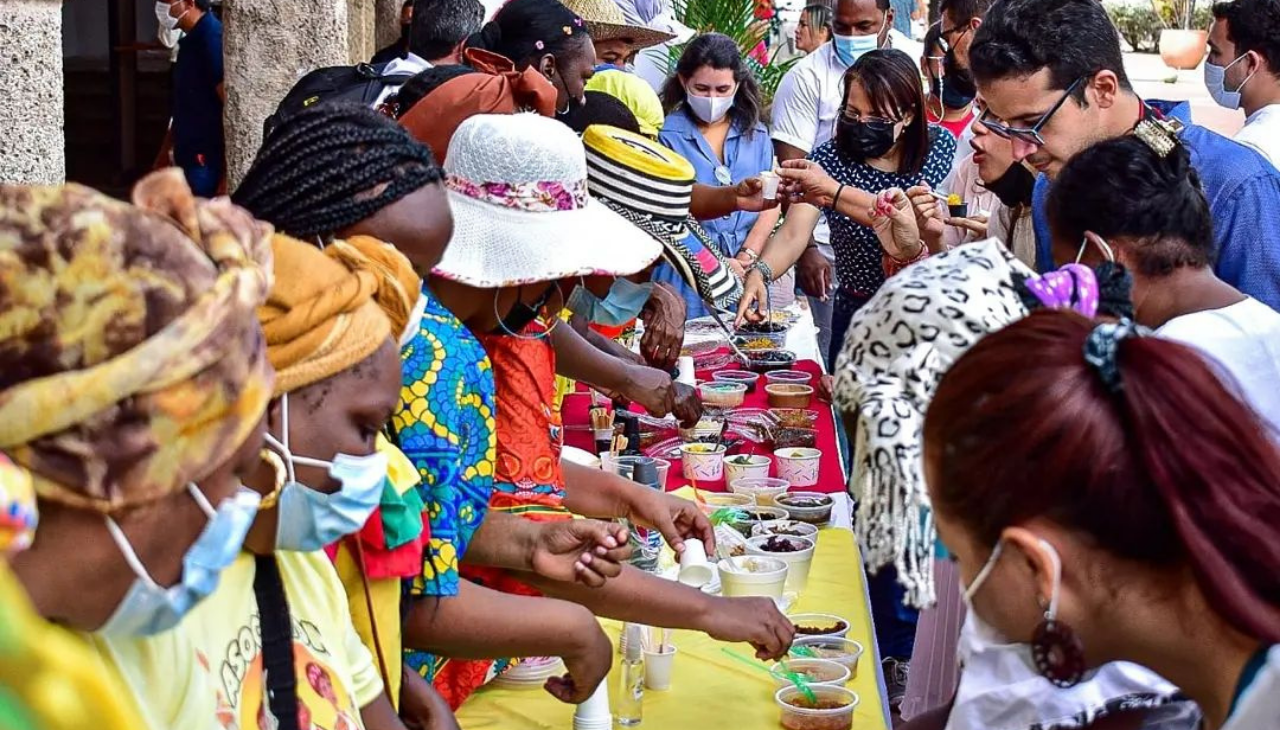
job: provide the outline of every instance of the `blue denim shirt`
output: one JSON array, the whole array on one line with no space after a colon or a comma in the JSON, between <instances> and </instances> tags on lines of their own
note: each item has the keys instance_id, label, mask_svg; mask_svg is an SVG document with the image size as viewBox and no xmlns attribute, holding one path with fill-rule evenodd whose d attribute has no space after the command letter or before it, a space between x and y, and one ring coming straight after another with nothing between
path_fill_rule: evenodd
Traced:
<instances>
[{"instance_id":1,"label":"blue denim shirt","mask_svg":"<svg viewBox=\"0 0 1280 730\"><path fill-rule=\"evenodd\" d=\"M772 168L774 153L768 130L763 123L757 123L750 136L735 124L731 128L724 145L724 166L729 170L729 183L718 180L714 171L722 164L685 108L681 107L668 115L659 136L661 143L687 159L694 166L696 182L714 186L735 184ZM738 252L758 218L759 213L739 211L724 217L700 222L703 228L723 255L731 258ZM705 309L700 299L679 281L672 271L661 271L670 268L664 265L654 274L654 279L671 284L684 296L690 318L701 316Z\"/></svg>"},{"instance_id":2,"label":"blue denim shirt","mask_svg":"<svg viewBox=\"0 0 1280 730\"><path fill-rule=\"evenodd\" d=\"M1190 122L1190 105L1185 102L1147 101L1149 105L1168 117L1177 118L1185 124L1182 139L1189 149L1192 164L1199 174L1210 206L1217 250L1216 274L1227 283L1276 309L1280 309L1280 172L1256 151ZM1046 206L1050 183L1043 174L1037 181L1033 197L1033 215L1037 246L1037 267L1042 273L1054 268Z\"/></svg>"}]
</instances>

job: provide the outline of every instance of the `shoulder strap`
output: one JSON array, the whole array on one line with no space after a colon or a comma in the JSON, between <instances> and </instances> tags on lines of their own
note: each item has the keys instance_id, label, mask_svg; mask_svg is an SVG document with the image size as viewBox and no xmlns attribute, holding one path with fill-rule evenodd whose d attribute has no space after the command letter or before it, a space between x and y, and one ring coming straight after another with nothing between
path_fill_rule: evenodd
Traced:
<instances>
[{"instance_id":1,"label":"shoulder strap","mask_svg":"<svg viewBox=\"0 0 1280 730\"><path fill-rule=\"evenodd\" d=\"M259 610L264 676L269 707L276 720L278 730L299 730L297 688L297 679L293 649L292 626L287 599L275 556L255 556L254 590Z\"/></svg>"}]
</instances>

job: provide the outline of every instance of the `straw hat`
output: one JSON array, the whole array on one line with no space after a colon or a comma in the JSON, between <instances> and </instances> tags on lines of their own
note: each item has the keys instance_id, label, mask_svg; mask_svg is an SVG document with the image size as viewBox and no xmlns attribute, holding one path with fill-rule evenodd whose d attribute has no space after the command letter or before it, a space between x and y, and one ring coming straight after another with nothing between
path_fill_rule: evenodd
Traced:
<instances>
[{"instance_id":1,"label":"straw hat","mask_svg":"<svg viewBox=\"0 0 1280 730\"><path fill-rule=\"evenodd\" d=\"M587 193L586 164L581 141L565 124L539 115L529 113L510 115L477 115L461 123L450 142L445 167L447 192L454 221L454 235L434 274L475 287L494 288L593 274L621 276L636 273L651 264L663 252L660 244L604 205L591 201Z\"/></svg>"},{"instance_id":2,"label":"straw hat","mask_svg":"<svg viewBox=\"0 0 1280 730\"><path fill-rule=\"evenodd\" d=\"M612 0L563 0L563 4L586 22L589 33L593 41L624 40L635 50L651 47L675 39L674 35L642 26L628 25L622 12Z\"/></svg>"},{"instance_id":3,"label":"straw hat","mask_svg":"<svg viewBox=\"0 0 1280 730\"><path fill-rule=\"evenodd\" d=\"M741 295L741 283L728 267L724 258L689 213L696 171L687 160L668 148L645 137L612 126L594 125L586 130L582 140L586 150L590 194L662 244L664 258L701 298L721 308Z\"/></svg>"}]
</instances>

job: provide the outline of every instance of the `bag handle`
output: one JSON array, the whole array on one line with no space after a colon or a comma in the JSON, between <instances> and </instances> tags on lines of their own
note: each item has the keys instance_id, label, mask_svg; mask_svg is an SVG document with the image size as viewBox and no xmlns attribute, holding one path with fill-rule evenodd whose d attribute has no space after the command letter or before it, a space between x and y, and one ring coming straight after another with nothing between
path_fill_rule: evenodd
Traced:
<instances>
[{"instance_id":1,"label":"bag handle","mask_svg":"<svg viewBox=\"0 0 1280 730\"><path fill-rule=\"evenodd\" d=\"M297 678L294 657L292 625L287 599L277 563L273 555L255 557L254 591L259 610L262 651L267 698L271 713L276 717L278 730L300 730L297 691Z\"/></svg>"}]
</instances>

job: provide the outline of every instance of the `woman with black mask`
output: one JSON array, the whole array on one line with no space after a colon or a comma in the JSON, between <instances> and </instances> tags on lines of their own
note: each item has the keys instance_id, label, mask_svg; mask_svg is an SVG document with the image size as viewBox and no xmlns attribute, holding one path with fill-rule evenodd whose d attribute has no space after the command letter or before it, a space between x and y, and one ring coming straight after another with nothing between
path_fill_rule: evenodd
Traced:
<instances>
[{"instance_id":1,"label":"woman with black mask","mask_svg":"<svg viewBox=\"0 0 1280 730\"><path fill-rule=\"evenodd\" d=\"M957 142L949 132L928 124L917 64L903 52L889 49L867 52L844 74L845 106L836 122L835 138L817 147L806 160L788 161L778 173L785 178L793 204L782 227L767 244L760 259L746 274L738 319L758 319L757 305L763 308L767 284L790 268L810 244L812 230L824 212L831 229L831 241L836 253L836 278L839 283L833 316L830 363L842 347L845 330L854 312L873 295L885 279L881 246L872 227L871 210L878 192L896 187L905 189L925 183L936 187L948 176ZM899 253L904 264L928 254L924 242Z\"/></svg>"},{"instance_id":2,"label":"woman with black mask","mask_svg":"<svg viewBox=\"0 0 1280 730\"><path fill-rule=\"evenodd\" d=\"M505 4L489 22L467 40L467 48L479 48L497 53L511 60L519 72L533 66L553 83L557 91L557 117L566 116L572 107L585 104L585 83L594 75L595 49L584 21L557 0L512 0Z\"/></svg>"}]
</instances>

